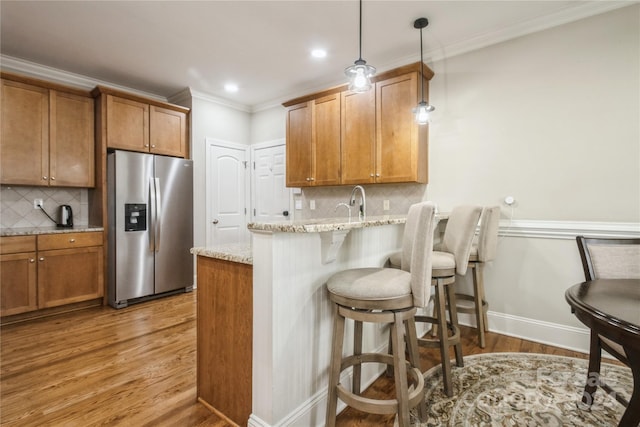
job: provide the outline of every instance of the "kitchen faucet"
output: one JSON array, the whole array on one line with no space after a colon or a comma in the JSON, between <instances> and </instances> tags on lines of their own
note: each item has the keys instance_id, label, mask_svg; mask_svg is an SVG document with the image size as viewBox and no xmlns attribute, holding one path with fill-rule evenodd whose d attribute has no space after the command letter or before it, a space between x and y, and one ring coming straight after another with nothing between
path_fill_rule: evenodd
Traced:
<instances>
[{"instance_id":1,"label":"kitchen faucet","mask_svg":"<svg viewBox=\"0 0 640 427\"><path fill-rule=\"evenodd\" d=\"M356 191L360 190L361 196L361 201L359 209L359 220L364 220L366 216L366 201L365 192L364 188L360 185L356 185L352 190L350 198L349 205L354 206L355 204L355 197Z\"/></svg>"}]
</instances>

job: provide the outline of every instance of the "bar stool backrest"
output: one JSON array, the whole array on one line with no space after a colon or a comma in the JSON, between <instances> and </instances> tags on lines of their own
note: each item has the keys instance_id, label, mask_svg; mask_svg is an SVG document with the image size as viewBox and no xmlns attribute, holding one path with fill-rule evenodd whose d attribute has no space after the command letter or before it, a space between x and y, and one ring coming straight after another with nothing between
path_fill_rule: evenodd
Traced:
<instances>
[{"instance_id":1,"label":"bar stool backrest","mask_svg":"<svg viewBox=\"0 0 640 427\"><path fill-rule=\"evenodd\" d=\"M411 273L411 284L414 306L419 307L427 306L431 294L432 254L435 220L435 205L431 202L421 202L411 206L408 213L403 236L402 259L402 269Z\"/></svg>"}]
</instances>

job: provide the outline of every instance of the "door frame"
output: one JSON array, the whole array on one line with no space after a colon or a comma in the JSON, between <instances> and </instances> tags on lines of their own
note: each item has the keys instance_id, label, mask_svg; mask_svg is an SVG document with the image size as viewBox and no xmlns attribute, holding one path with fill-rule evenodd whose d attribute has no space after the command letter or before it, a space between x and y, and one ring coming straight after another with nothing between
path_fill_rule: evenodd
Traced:
<instances>
[{"instance_id":1,"label":"door frame","mask_svg":"<svg viewBox=\"0 0 640 427\"><path fill-rule=\"evenodd\" d=\"M206 247L213 246L211 233L209 225L213 220L213 216L209 207L211 207L213 190L210 186L212 178L213 168L211 164L210 153L213 147L218 147L245 151L245 168L244 199L245 213L244 219L245 227L245 239L249 242L249 233L246 227L248 220L247 211L250 207L251 197L250 199L251 186L250 182L251 178L249 164L251 160L249 148L250 146L243 144L227 141L209 137L205 137L205 219Z\"/></svg>"},{"instance_id":2,"label":"door frame","mask_svg":"<svg viewBox=\"0 0 640 427\"><path fill-rule=\"evenodd\" d=\"M256 197L255 178L256 176L254 166L256 158L256 150L257 150L281 146L285 146L285 159L286 157L286 139L283 138L276 139L254 144L250 146L250 160L251 164L250 171L250 181L251 186L250 191L250 213L249 217L253 222L255 220L254 211L256 204ZM289 206L290 218L294 220L294 210L292 209L293 203L293 195L291 190L289 187Z\"/></svg>"}]
</instances>

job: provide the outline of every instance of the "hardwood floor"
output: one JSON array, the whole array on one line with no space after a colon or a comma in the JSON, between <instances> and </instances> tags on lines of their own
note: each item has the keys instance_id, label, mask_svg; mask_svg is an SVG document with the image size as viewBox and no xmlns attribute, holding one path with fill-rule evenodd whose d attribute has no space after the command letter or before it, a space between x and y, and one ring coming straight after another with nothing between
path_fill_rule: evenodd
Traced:
<instances>
[{"instance_id":1,"label":"hardwood floor","mask_svg":"<svg viewBox=\"0 0 640 427\"><path fill-rule=\"evenodd\" d=\"M0 334L0 419L2 426L83 426L106 425L141 426L230 426L196 401L196 340L195 311L196 292L164 298L118 310L107 307L92 308L62 315L2 327Z\"/></svg>"},{"instance_id":2,"label":"hardwood floor","mask_svg":"<svg viewBox=\"0 0 640 427\"><path fill-rule=\"evenodd\" d=\"M109 307L99 307L0 327L0 425L5 426L88 426L107 425L130 426L230 426L196 401L196 342L195 309L196 295L196 291L115 310ZM475 329L462 328L464 355L485 352L530 352L556 354L586 358L583 354L492 333L486 334L487 345L484 350L477 347ZM339 415L337 426L392 426L394 417L368 415L349 408ZM393 391L393 382L382 376L366 392L371 397L389 396ZM421 348L422 369L427 369L439 363L438 350Z\"/></svg>"}]
</instances>

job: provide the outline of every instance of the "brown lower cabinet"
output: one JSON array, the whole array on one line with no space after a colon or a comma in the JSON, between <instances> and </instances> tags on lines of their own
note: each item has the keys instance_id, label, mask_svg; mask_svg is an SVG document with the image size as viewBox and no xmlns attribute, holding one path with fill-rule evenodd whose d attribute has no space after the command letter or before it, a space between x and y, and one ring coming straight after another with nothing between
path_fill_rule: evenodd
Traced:
<instances>
[{"instance_id":1,"label":"brown lower cabinet","mask_svg":"<svg viewBox=\"0 0 640 427\"><path fill-rule=\"evenodd\" d=\"M99 298L103 296L104 289L102 232L81 232L77 233L45 234L36 236L8 236L0 238L0 316L7 316Z\"/></svg>"},{"instance_id":2,"label":"brown lower cabinet","mask_svg":"<svg viewBox=\"0 0 640 427\"><path fill-rule=\"evenodd\" d=\"M246 426L252 410L252 333L253 293L252 284L253 270L251 265L202 256L197 256L197 392L198 400L220 415L224 416L237 425Z\"/></svg>"}]
</instances>

